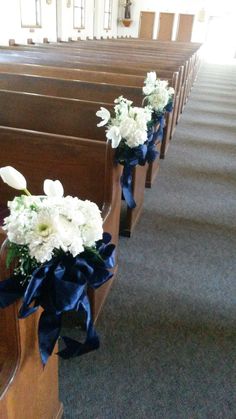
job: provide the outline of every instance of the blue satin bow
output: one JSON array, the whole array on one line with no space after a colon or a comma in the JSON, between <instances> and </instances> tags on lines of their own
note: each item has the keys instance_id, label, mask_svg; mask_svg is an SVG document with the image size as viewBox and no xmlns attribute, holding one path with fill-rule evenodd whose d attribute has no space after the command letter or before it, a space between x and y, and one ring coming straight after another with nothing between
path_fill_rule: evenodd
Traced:
<instances>
[{"instance_id":1,"label":"blue satin bow","mask_svg":"<svg viewBox=\"0 0 236 419\"><path fill-rule=\"evenodd\" d=\"M88 286L95 289L99 287L111 278L114 275L108 270L114 267L114 255L115 245L110 243L111 237L109 233L103 233L103 239L96 243L96 254L92 253L89 249L76 257L69 254L62 254L62 256L54 257L50 261L43 264L32 272L31 279L25 291L15 276L0 282L0 307L3 308L13 303L21 297L23 297L23 301L19 313L19 318L24 318L35 312L41 306L44 310L41 315L38 327L39 349L43 365L45 365L49 357L52 353L56 342L60 334L61 329L62 313L67 311L74 310L78 312L82 308L86 314L86 330L87 334L85 342L81 343L67 337L63 337L64 342L66 347L58 353L61 357L66 358L74 357L98 348L99 346L99 339L93 325L89 301L86 292Z\"/></svg>"},{"instance_id":2,"label":"blue satin bow","mask_svg":"<svg viewBox=\"0 0 236 419\"><path fill-rule=\"evenodd\" d=\"M136 204L133 197L132 186L132 180L133 168L137 165L145 165L148 146L146 143L137 147L131 148L127 146L121 149L117 148L115 157L116 161L124 166L123 172L120 180L121 182L122 193L125 200L129 208L135 208Z\"/></svg>"}]
</instances>

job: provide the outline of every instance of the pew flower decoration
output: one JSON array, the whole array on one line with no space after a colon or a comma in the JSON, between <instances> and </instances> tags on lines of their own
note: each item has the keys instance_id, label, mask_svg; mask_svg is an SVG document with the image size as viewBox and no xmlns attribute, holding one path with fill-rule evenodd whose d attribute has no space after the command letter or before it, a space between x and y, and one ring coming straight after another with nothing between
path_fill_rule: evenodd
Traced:
<instances>
[{"instance_id":1,"label":"pew flower decoration","mask_svg":"<svg viewBox=\"0 0 236 419\"><path fill-rule=\"evenodd\" d=\"M155 131L154 139L162 140L164 124L165 124L165 112L171 112L173 107L174 89L168 86L168 81L158 79L155 71L147 73L148 74L144 82L143 91L144 95L145 95L143 103L149 105L152 110L152 115L150 127Z\"/></svg>"},{"instance_id":2,"label":"pew flower decoration","mask_svg":"<svg viewBox=\"0 0 236 419\"><path fill-rule=\"evenodd\" d=\"M116 149L115 156L116 161L124 166L123 174L121 178L121 182L123 195L129 207L133 209L136 205L132 195L131 187L132 173L132 168L138 164L145 165L146 161L153 161L156 157L157 154L155 150L150 150L148 147L149 142L148 133L148 124L151 120L152 111L149 105L143 108L131 106L133 102L121 96L115 100L114 113L113 117L106 108L101 107L99 111L95 114L103 120L96 125L99 127L106 126L106 138L111 141L112 148Z\"/></svg>"},{"instance_id":3,"label":"pew flower decoration","mask_svg":"<svg viewBox=\"0 0 236 419\"><path fill-rule=\"evenodd\" d=\"M14 198L8 205L10 214L5 218L3 227L7 235L7 254L6 258L7 268L13 261L15 266L13 274L10 278L0 282L0 307L4 308L22 297L22 303L19 313L19 317L24 318L33 313L40 306L44 309L39 320L38 334L40 355L44 366L52 353L61 329L62 313L70 310L85 311L87 319L86 324L87 336L85 343L80 343L67 337L63 338L66 348L58 353L64 358L79 355L99 347L99 339L93 326L90 307L87 292L88 287L96 289L112 277L110 269L114 267L114 245L110 244L111 236L107 233L103 233L102 225L103 221L99 209L95 203L81 200L76 197L64 196L63 186L59 180L53 181L48 179L44 181L44 196L32 196L27 189L26 181L22 174L11 167L0 168L0 175L5 183L17 189L23 190L23 194Z\"/></svg>"}]
</instances>

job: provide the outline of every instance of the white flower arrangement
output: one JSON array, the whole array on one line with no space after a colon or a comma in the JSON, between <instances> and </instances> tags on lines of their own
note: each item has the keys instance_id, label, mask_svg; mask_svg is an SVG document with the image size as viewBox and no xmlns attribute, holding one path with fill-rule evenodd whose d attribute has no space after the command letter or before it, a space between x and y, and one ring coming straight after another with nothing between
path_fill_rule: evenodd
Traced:
<instances>
[{"instance_id":1,"label":"white flower arrangement","mask_svg":"<svg viewBox=\"0 0 236 419\"><path fill-rule=\"evenodd\" d=\"M64 191L61 182L57 180L53 181L48 179L44 181L44 196L34 196L30 195L26 188L26 181L22 174L11 167L0 168L0 175L5 183L15 188L27 191L27 195L22 195L15 198L7 204L11 214L5 218L3 229L6 231L9 242L28 249L29 257L33 259L38 263L43 263L50 260L56 253L61 251L72 254L74 257L84 251L86 247L90 247L94 246L96 241L101 239L103 234L102 219L100 211L96 204L87 200L83 201L75 197L69 196L63 197Z\"/></svg>"},{"instance_id":2,"label":"white flower arrangement","mask_svg":"<svg viewBox=\"0 0 236 419\"><path fill-rule=\"evenodd\" d=\"M134 148L144 144L147 140L147 124L151 119L152 110L148 105L144 108L132 106L132 101L126 99L121 96L114 100L115 105L114 108L115 114L114 118L106 108L101 107L99 111L95 114L103 120L97 125L99 127L107 125L106 136L111 142L112 148L118 148L121 142L130 148Z\"/></svg>"},{"instance_id":3,"label":"white flower arrangement","mask_svg":"<svg viewBox=\"0 0 236 419\"><path fill-rule=\"evenodd\" d=\"M113 276L112 269L115 263L115 245L111 243L111 235L103 232L100 210L94 202L80 200L76 197L68 196L64 197L64 190L60 181L44 180L44 196L32 196L28 190L26 180L23 175L10 166L0 168L0 176L6 184L23 192L20 196L16 197L8 205L11 214L5 218L3 227L7 234L7 247L6 264L8 268L14 260L14 270L12 276L0 282L0 308L5 308L22 297L22 304L18 314L18 318L24 318L32 314L41 306L42 311L38 324L38 341L41 360L44 366L53 351L61 330L61 320L63 313L74 310L79 314L80 310L84 311L86 315L85 325L87 334L84 344L68 337L64 337L65 348L57 353L65 359L86 353L99 347L99 338L93 326L91 311L87 292L88 288L97 289Z\"/></svg>"},{"instance_id":4,"label":"white flower arrangement","mask_svg":"<svg viewBox=\"0 0 236 419\"><path fill-rule=\"evenodd\" d=\"M143 92L145 96L144 100L152 109L154 111L161 113L165 111L165 107L171 102L173 101L174 90L172 87L168 87L168 81L164 80L161 80L157 78L156 72L149 72L144 82L145 86L143 88Z\"/></svg>"}]
</instances>

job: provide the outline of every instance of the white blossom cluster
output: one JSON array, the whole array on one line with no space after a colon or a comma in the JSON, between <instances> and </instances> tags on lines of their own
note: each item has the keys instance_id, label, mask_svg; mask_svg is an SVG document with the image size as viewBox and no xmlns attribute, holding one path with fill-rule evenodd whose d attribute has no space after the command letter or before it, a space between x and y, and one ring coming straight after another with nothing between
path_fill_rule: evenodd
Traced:
<instances>
[{"instance_id":1,"label":"white blossom cluster","mask_svg":"<svg viewBox=\"0 0 236 419\"><path fill-rule=\"evenodd\" d=\"M151 106L154 111L163 112L164 108L169 102L172 98L174 94L174 90L172 87L168 87L168 81L158 79L155 72L149 72L144 82L145 86L143 88L143 92L145 96L145 99L149 106Z\"/></svg>"},{"instance_id":2,"label":"white blossom cluster","mask_svg":"<svg viewBox=\"0 0 236 419\"><path fill-rule=\"evenodd\" d=\"M106 137L111 140L112 148L117 148L122 140L131 148L144 144L147 139L147 124L151 119L152 110L148 106L144 108L132 106L132 102L120 96L119 98L115 99L114 103L115 103L114 109L115 113L115 117L111 117L110 111L103 107L95 114L103 120L96 126L100 127L107 124Z\"/></svg>"},{"instance_id":3,"label":"white blossom cluster","mask_svg":"<svg viewBox=\"0 0 236 419\"><path fill-rule=\"evenodd\" d=\"M74 257L85 250L83 248L93 246L97 240L101 239L103 231L100 211L96 204L87 200L83 201L75 197L69 196L63 197L63 188L59 181L59 185L52 185L56 182L47 179L44 183L44 192L48 191L49 196L29 196L23 195L15 197L13 201L7 203L10 210L10 215L5 218L4 225L9 241L19 245L27 245L30 257L35 258L38 262L43 263L50 260L53 256L56 250L60 250L71 253ZM55 191L59 191L58 195Z\"/></svg>"}]
</instances>

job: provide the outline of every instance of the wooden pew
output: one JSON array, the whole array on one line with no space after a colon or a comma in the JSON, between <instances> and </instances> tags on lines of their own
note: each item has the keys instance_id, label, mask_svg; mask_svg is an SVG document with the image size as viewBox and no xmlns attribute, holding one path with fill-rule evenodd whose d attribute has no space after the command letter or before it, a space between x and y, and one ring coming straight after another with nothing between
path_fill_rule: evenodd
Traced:
<instances>
[{"instance_id":1,"label":"wooden pew","mask_svg":"<svg viewBox=\"0 0 236 419\"><path fill-rule=\"evenodd\" d=\"M142 86L144 79L148 70L144 71L142 69L143 77L127 74L110 73L102 72L92 72L92 74L86 70L75 70L75 73L72 72L65 69L65 67L59 70L56 66L49 69L45 66L18 65L13 65L5 63L1 63L1 57L0 59L0 71L8 71L13 73L21 71L25 74L53 75L65 78L69 77L73 77L76 79L83 79L90 80L92 76L92 80L114 83L114 77L116 85L121 78L124 85L136 85ZM173 117L171 122L170 135L171 137L173 135L176 123L178 121L181 110L179 104L182 103L182 97L184 92L183 83L183 67L181 67L179 72L172 72L172 78L173 82L169 83L176 89L175 106L173 113ZM163 141L161 157L164 157L165 153L165 143L169 141L169 137ZM160 72L158 74L160 78L167 78L166 72L163 76ZM22 61L27 58L22 57ZM65 62L64 65L68 65Z\"/></svg>"},{"instance_id":2,"label":"wooden pew","mask_svg":"<svg viewBox=\"0 0 236 419\"><path fill-rule=\"evenodd\" d=\"M135 106L142 106L143 96L141 87L118 85L115 84L115 76L114 79L114 84L92 82L77 80L67 80L62 78L44 77L33 75L6 73L0 73L0 90L7 90L53 96L78 99L87 101L91 101L113 103L116 98L122 95L132 100Z\"/></svg>"},{"instance_id":3,"label":"wooden pew","mask_svg":"<svg viewBox=\"0 0 236 419\"><path fill-rule=\"evenodd\" d=\"M142 106L143 96L141 88L111 84L90 83L88 82L62 79L50 78L21 74L0 73L0 89L17 91L47 95L71 98L77 98L81 100L85 100L101 102L113 103L114 99L122 95L132 100L135 106ZM167 116L168 117L161 147L161 155L164 156L168 146L171 133L172 114ZM159 168L159 159L149 165L147 173L146 186L150 188L155 179ZM172 82L177 90L178 74L176 73Z\"/></svg>"},{"instance_id":4,"label":"wooden pew","mask_svg":"<svg viewBox=\"0 0 236 419\"><path fill-rule=\"evenodd\" d=\"M91 82L105 83L109 83L114 84L114 73L110 72L98 72L94 70L83 70L78 68L56 67L45 65L35 64L8 62L2 63L0 59L0 72L15 74L36 75L43 77L62 78L68 80L77 80ZM121 74L115 74L115 84L117 84L142 87L144 79L143 76L137 76L124 74L120 73Z\"/></svg>"},{"instance_id":5,"label":"wooden pew","mask_svg":"<svg viewBox=\"0 0 236 419\"><path fill-rule=\"evenodd\" d=\"M11 62L18 63L37 64L56 67L77 68L84 70L119 73L123 74L138 75L144 77L146 76L147 71L156 70L160 78L171 78L174 71L178 71L180 65L176 65L171 69L167 68L166 64L162 67L157 64L155 68L153 63L143 64L137 61L132 67L132 63L124 65L119 60L110 62L110 60L101 62L98 57L97 60L93 59L81 58L77 60L72 60L67 58L63 60L56 53L53 57L51 54L47 57L42 53L33 56L28 53L21 52L13 54L9 52L5 52L0 54L0 63L4 63Z\"/></svg>"},{"instance_id":6,"label":"wooden pew","mask_svg":"<svg viewBox=\"0 0 236 419\"><path fill-rule=\"evenodd\" d=\"M95 60L104 63L112 61L122 63L126 68L128 60L128 64L139 62L139 64L151 64L149 65L158 64L162 68L167 70L173 65L182 65L184 61L189 59L189 54L176 54L172 53L168 55L165 51L165 53L140 53L138 50L134 52L131 50L113 51L115 50L99 51L96 49L81 50L75 49L72 52L70 48L60 49L59 50L61 59L67 60L69 62L70 60L92 62ZM23 46L11 48L1 47L2 54L16 57L20 54L32 59L39 57L42 53L45 59L56 60L58 57L58 48L49 46L47 48L43 47L24 47Z\"/></svg>"},{"instance_id":7,"label":"wooden pew","mask_svg":"<svg viewBox=\"0 0 236 419\"><path fill-rule=\"evenodd\" d=\"M0 166L11 165L24 174L28 182L28 189L34 194L43 194L42 187L44 178L58 179L62 181L66 195L77 196L82 199L88 199L95 202L101 210L104 221L104 231L108 231L112 236L113 243L118 245L119 223L121 198L120 183L121 167L114 163L114 156L110 146L106 141L97 141L72 137L25 130L1 126L0 131L1 152L0 157ZM93 317L96 321L112 282L111 281L90 294L92 305ZM2 182L0 186L0 202L3 206L15 196L15 191Z\"/></svg>"},{"instance_id":8,"label":"wooden pew","mask_svg":"<svg viewBox=\"0 0 236 419\"><path fill-rule=\"evenodd\" d=\"M106 70L104 71L122 72L128 74L139 74L145 76L146 72L150 70L152 65L158 67L158 76L161 78L166 78L170 77L170 67L173 76L173 71L178 70L184 59L181 55L176 62L172 57L167 60L165 56L163 61L161 61L159 56L146 56L140 62L140 58L133 55L132 60L130 57L130 51L126 51L126 57L124 52L118 56L117 53L109 52L109 56L99 54L96 59L95 52L91 55L90 51L81 53L77 56L73 51L73 56L67 47L68 53L58 54L56 52L56 48L52 49L49 45L49 47L35 50L36 47L20 47L17 52L9 50L4 50L4 54L8 54L9 60L14 58L14 61L25 60L30 63L37 62L50 64L56 66L63 60L64 64L68 67L75 65L81 68L86 68L91 69L91 65L99 71ZM188 80L190 72L190 62L185 60L185 69L182 69L182 77L181 96L178 107L178 113L177 118L173 121L178 121L180 113L182 112L183 97L188 97L187 87L189 84ZM12 52L15 56L10 56ZM129 66L125 63L129 61ZM50 55L44 52L50 52ZM85 56L84 54L90 54Z\"/></svg>"},{"instance_id":9,"label":"wooden pew","mask_svg":"<svg viewBox=\"0 0 236 419\"><path fill-rule=\"evenodd\" d=\"M138 45L126 42L120 45L116 40L113 43L104 41L102 43L102 54L109 52L109 57L113 54L122 53L120 60L124 59L130 62L130 55L132 51L139 61L145 59L152 57L152 63L158 56L158 61L160 66L164 58L164 63L168 63L169 67L173 61L173 60L180 59L182 64L186 61L197 55L199 50L200 44L188 44L188 48L184 48L185 44L173 42L155 43L154 48L152 47L144 41L144 46L141 40L136 41ZM30 48L24 46L20 46L20 49L32 51L36 49L40 51L55 51L55 48L59 47L60 53L72 53L73 55L77 54L81 54L81 50L84 50L83 54L96 54L98 49L98 43L84 42L75 43L55 44L48 44L48 46L40 44Z\"/></svg>"},{"instance_id":10,"label":"wooden pew","mask_svg":"<svg viewBox=\"0 0 236 419\"><path fill-rule=\"evenodd\" d=\"M86 102L78 100L39 95L32 95L27 93L4 91L0 91L0 104L1 122L3 126L31 130L48 133L86 138L91 138L100 142L105 142L105 129L97 128L98 119L96 116L96 112L99 108L101 104L94 102ZM144 188L137 187L134 196L137 206L134 210L127 209L127 217L126 228L132 232L139 216L141 212L144 192ZM111 104L103 104L107 109L112 110ZM137 167L138 172L144 169L140 167ZM131 217L129 217L129 212L133 212Z\"/></svg>"},{"instance_id":11,"label":"wooden pew","mask_svg":"<svg viewBox=\"0 0 236 419\"><path fill-rule=\"evenodd\" d=\"M0 127L0 140L1 144L0 167L7 164L12 165L22 172L27 177L28 187L32 193L42 194L42 185L45 178L59 178L63 183L66 194L77 196L82 199L89 199L96 202L102 210L104 221L104 230L110 232L113 236L113 240L117 245L120 207L120 168L114 164L114 157L110 147L107 143L90 140L61 136L11 128ZM0 361L0 418L25 419L25 411L32 418L58 419L62 417L63 410L58 398L58 360L56 356L52 356L43 370L39 356L37 337L37 328L40 312L24 320L17 321L17 310L20 305L16 304L0 311L0 334L1 338ZM112 280L95 291L89 290L93 316L96 320L111 286ZM0 187L1 204L4 205L15 196L15 191L1 182ZM5 260L1 264L1 278L4 279L8 275L4 268ZM30 392L25 392L25 388L31 388ZM4 235L0 235L2 241Z\"/></svg>"},{"instance_id":12,"label":"wooden pew","mask_svg":"<svg viewBox=\"0 0 236 419\"><path fill-rule=\"evenodd\" d=\"M52 135L10 128L0 127L1 150L0 165L11 164L24 173L27 178L30 190L37 195L42 193L42 183L45 177L53 178L58 177L62 182L65 188L65 192L78 196L82 199L88 198L96 202L103 210L104 220L104 229L113 234L113 240L117 242L120 198L119 180L120 176L119 168L114 165L110 147L106 143L89 140ZM0 325L1 343L0 360L1 375L0 384L0 417L12 419L17 418L24 419L26 410L29 416L38 419L43 418L47 419L58 418L62 417L62 405L58 402L57 356L52 356L43 370L39 356L37 337L37 325L40 313L18 322L17 313L18 303L6 309L0 311ZM111 284L109 282L92 294L93 317L97 317ZM0 195L3 202L13 198L15 192L5 185L0 184ZM2 266L2 278L5 278L7 274ZM97 179L103 187L97 187ZM61 156L63 156L63 163L59 164ZM91 165L89 166L88 154L91 159Z\"/></svg>"},{"instance_id":13,"label":"wooden pew","mask_svg":"<svg viewBox=\"0 0 236 419\"><path fill-rule=\"evenodd\" d=\"M102 46L102 51L109 52L109 54L113 54L117 52L122 52L121 59L127 53L129 59L130 51L134 52L137 57L144 58L152 56L155 60L158 54L158 60L163 59L163 58L170 63L173 58L180 57L183 63L186 57L191 60L193 58L193 62L195 62L195 58L199 58L199 53L201 44L197 43L167 42L157 42L137 39L135 40L126 40L126 42L119 42L116 40L112 42L101 41L87 42L78 42L58 44L47 44L50 51L54 48L60 49L60 51L73 51L73 55L79 51L86 49L86 53L92 52L98 50L98 46ZM45 51L45 45L39 44L41 45L36 45L32 48L40 48ZM20 46L20 48L25 48L25 46ZM195 71L197 66L195 64ZM189 71L192 71L191 67Z\"/></svg>"},{"instance_id":14,"label":"wooden pew","mask_svg":"<svg viewBox=\"0 0 236 419\"><path fill-rule=\"evenodd\" d=\"M58 356L52 355L44 370L40 360L37 337L37 325L40 313L38 312L26 319L18 321L17 314L19 307L19 302L4 309L0 309L0 337L1 341L0 352L0 417L4 419L25 419L26 417L52 419L61 419L63 412L63 405L59 402L58 373ZM5 254L2 252L0 260L0 280L5 279L9 274L5 267ZM4 232L0 228L0 245L5 238ZM57 345L54 351L57 352Z\"/></svg>"},{"instance_id":15,"label":"wooden pew","mask_svg":"<svg viewBox=\"0 0 236 419\"><path fill-rule=\"evenodd\" d=\"M182 95L182 98L180 102L179 103L179 109L180 107L183 102L184 92ZM182 86L182 90L183 92L183 88ZM28 55L24 56L27 57L27 56ZM175 125L174 123L173 125ZM68 60L68 57L67 58ZM47 58L46 59L47 61ZM56 57L56 59L57 59L57 58ZM72 59L72 61L73 61L73 60Z\"/></svg>"}]
</instances>

